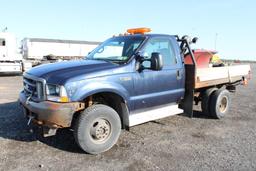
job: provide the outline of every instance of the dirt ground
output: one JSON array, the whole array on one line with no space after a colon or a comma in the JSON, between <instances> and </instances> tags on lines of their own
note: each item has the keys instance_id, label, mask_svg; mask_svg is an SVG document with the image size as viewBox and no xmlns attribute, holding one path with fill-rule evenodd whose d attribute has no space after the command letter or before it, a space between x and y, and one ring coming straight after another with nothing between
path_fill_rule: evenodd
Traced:
<instances>
[{"instance_id":1,"label":"dirt ground","mask_svg":"<svg viewBox=\"0 0 256 171\"><path fill-rule=\"evenodd\" d=\"M190 118L184 115L178 115L133 127L129 131L123 131L118 143L109 151L99 155L92 155L84 154L75 143L71 131L67 130L60 130L56 136L47 138L41 137L37 131L33 131L26 125L26 121L23 117L21 109L17 101L18 94L22 88L22 76L10 76L0 77L0 170L98 170L205 170L256 170L256 65L254 65L254 76L247 87L240 86L235 94L232 95L232 103L230 112L223 120L217 120L205 117L197 110L195 118Z\"/></svg>"}]
</instances>

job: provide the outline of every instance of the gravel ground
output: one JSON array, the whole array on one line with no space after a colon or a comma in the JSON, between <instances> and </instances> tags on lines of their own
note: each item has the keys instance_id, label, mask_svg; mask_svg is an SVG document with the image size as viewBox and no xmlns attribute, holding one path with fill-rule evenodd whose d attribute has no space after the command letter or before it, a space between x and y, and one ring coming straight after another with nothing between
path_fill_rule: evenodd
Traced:
<instances>
[{"instance_id":1,"label":"gravel ground","mask_svg":"<svg viewBox=\"0 0 256 171\"><path fill-rule=\"evenodd\" d=\"M17 102L18 93L22 88L22 80L21 76L10 76L0 77L0 170L104 170L247 170L256 170L256 80L256 74L247 87L240 86L235 94L232 95L232 103L230 112L223 120L216 120L202 116L200 111L196 112L196 117L190 118L184 115L178 115L133 127L129 131L123 131L118 143L109 151L99 155L92 155L84 154L75 143L71 131L67 130L60 130L56 136L47 138L41 137L39 133L26 126L26 121L23 117L21 110ZM256 66L254 66L254 73L256 73Z\"/></svg>"}]
</instances>

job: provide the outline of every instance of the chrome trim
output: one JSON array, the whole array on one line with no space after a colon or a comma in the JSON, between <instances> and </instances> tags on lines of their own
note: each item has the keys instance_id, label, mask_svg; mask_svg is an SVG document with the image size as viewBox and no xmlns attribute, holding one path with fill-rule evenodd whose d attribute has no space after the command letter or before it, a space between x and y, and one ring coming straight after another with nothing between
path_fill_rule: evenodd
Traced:
<instances>
[{"instance_id":1,"label":"chrome trim","mask_svg":"<svg viewBox=\"0 0 256 171\"><path fill-rule=\"evenodd\" d=\"M24 89L30 93L32 93L31 89L30 91L25 85L24 88Z\"/></svg>"},{"instance_id":2,"label":"chrome trim","mask_svg":"<svg viewBox=\"0 0 256 171\"><path fill-rule=\"evenodd\" d=\"M42 97L38 97L41 96L41 92L40 95L37 88L37 91L38 100L42 101L40 100L46 100L46 80L42 78L39 78L35 76L29 74L25 72L23 75L23 78L31 79L31 80L35 81L35 82L41 82L42 84L43 93L42 91ZM35 86L36 89L38 85L37 83L36 83ZM27 90L25 87L24 85L24 89ZM31 92L30 89L29 92ZM24 82L26 83L25 80Z\"/></svg>"},{"instance_id":3,"label":"chrome trim","mask_svg":"<svg viewBox=\"0 0 256 171\"><path fill-rule=\"evenodd\" d=\"M29 85L33 87L35 87L35 85L26 80L23 79L24 82ZM25 78L27 78L26 76ZM33 79L33 81L34 81L34 80Z\"/></svg>"},{"instance_id":4,"label":"chrome trim","mask_svg":"<svg viewBox=\"0 0 256 171\"><path fill-rule=\"evenodd\" d=\"M42 91L43 87L43 83L41 82L36 82L36 85L37 95L40 100L43 100L44 96L43 89Z\"/></svg>"}]
</instances>

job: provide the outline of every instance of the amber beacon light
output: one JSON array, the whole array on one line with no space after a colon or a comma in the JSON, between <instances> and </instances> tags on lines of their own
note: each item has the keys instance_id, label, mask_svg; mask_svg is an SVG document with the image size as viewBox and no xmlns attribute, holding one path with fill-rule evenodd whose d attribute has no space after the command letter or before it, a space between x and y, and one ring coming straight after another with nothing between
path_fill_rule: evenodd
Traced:
<instances>
[{"instance_id":1,"label":"amber beacon light","mask_svg":"<svg viewBox=\"0 0 256 171\"><path fill-rule=\"evenodd\" d=\"M131 28L133 29L128 29L127 32L131 34L144 34L148 32L151 32L151 29L149 28Z\"/></svg>"}]
</instances>

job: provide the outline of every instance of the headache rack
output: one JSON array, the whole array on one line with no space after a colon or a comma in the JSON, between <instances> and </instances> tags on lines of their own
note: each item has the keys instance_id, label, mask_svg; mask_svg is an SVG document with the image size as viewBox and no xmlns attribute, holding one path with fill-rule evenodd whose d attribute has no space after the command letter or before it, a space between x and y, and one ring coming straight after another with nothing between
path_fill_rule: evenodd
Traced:
<instances>
[{"instance_id":1,"label":"headache rack","mask_svg":"<svg viewBox=\"0 0 256 171\"><path fill-rule=\"evenodd\" d=\"M30 99L36 102L42 101L45 100L46 95L45 94L45 89L46 81L44 79L35 77L35 76L30 75L26 73L23 76L23 83L25 95L28 97L30 97Z\"/></svg>"}]
</instances>

